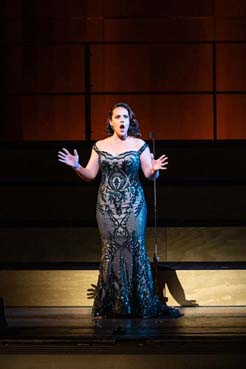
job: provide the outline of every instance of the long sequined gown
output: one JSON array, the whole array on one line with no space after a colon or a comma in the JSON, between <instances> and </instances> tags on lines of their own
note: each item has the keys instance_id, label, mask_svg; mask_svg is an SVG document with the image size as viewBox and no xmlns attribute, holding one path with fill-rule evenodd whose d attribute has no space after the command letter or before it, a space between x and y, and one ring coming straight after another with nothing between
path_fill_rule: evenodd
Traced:
<instances>
[{"instance_id":1,"label":"long sequined gown","mask_svg":"<svg viewBox=\"0 0 246 369\"><path fill-rule=\"evenodd\" d=\"M105 151L100 151L95 144L93 148L99 155L101 174L101 182L99 187L97 205L97 219L102 245L102 255L96 292L93 309L93 316L115 317L119 316L140 317L151 317L159 315L162 311L166 311L167 307L162 305L154 293L153 282L149 260L146 253L145 240L146 216L146 206L144 193L139 180L138 173L140 165L140 156L147 146L145 142L138 151L133 150L127 151L115 156Z\"/></svg>"}]
</instances>

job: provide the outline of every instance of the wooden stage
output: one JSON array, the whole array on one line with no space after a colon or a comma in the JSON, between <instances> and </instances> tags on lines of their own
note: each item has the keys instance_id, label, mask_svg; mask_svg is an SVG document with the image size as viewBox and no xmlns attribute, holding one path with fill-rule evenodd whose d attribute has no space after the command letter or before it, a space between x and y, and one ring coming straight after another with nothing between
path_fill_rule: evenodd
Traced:
<instances>
[{"instance_id":1,"label":"wooden stage","mask_svg":"<svg viewBox=\"0 0 246 369\"><path fill-rule=\"evenodd\" d=\"M9 308L5 311L8 328L1 330L0 347L0 369L37 369L50 368L54 369L103 368L153 368L182 369L223 368L245 367L246 361L246 307L186 307L180 309L184 315L178 319L163 318L149 319L110 319L92 318L90 314L91 308L60 307L24 308Z\"/></svg>"},{"instance_id":2,"label":"wooden stage","mask_svg":"<svg viewBox=\"0 0 246 369\"><path fill-rule=\"evenodd\" d=\"M40 353L62 353L87 352L96 353L100 352L121 353L143 352L148 353L163 353L163 349L167 353L185 352L190 353L201 353L208 352L213 353L226 352L241 353L246 341L246 307L186 307L179 310L185 315L177 319L166 318L144 319L104 319L91 317L89 308L51 308L26 308L6 308L6 315L8 328L2 330L0 347L1 353Z\"/></svg>"}]
</instances>

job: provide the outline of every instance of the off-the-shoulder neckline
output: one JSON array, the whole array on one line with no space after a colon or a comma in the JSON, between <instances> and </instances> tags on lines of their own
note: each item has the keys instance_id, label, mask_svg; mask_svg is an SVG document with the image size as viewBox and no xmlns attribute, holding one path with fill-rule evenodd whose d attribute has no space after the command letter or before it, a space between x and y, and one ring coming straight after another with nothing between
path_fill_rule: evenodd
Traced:
<instances>
[{"instance_id":1,"label":"off-the-shoulder neckline","mask_svg":"<svg viewBox=\"0 0 246 369\"><path fill-rule=\"evenodd\" d=\"M99 149L97 145L95 143L94 146L99 152L108 154L109 155L113 157L118 157L125 154L132 153L139 153L144 146L146 145L147 146L146 142L139 148L141 149L136 150L132 149L134 150L127 150L122 152L118 154L114 154L108 151Z\"/></svg>"}]
</instances>

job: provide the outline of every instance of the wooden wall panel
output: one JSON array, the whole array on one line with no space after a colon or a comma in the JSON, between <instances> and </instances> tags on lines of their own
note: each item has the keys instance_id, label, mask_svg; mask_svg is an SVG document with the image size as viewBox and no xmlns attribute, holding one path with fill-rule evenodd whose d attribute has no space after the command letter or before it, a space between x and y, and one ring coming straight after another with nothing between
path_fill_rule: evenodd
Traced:
<instances>
[{"instance_id":1,"label":"wooden wall panel","mask_svg":"<svg viewBox=\"0 0 246 369\"><path fill-rule=\"evenodd\" d=\"M227 41L230 40L237 41L242 40L240 41L245 41L246 37L246 17L231 17L227 16L229 17L216 17L215 20L215 36L217 40L223 40Z\"/></svg>"},{"instance_id":2,"label":"wooden wall panel","mask_svg":"<svg viewBox=\"0 0 246 369\"><path fill-rule=\"evenodd\" d=\"M215 0L214 3L214 9L215 15L220 16L225 16L236 17L245 16L246 14L246 5L244 0Z\"/></svg>"},{"instance_id":3,"label":"wooden wall panel","mask_svg":"<svg viewBox=\"0 0 246 369\"><path fill-rule=\"evenodd\" d=\"M26 42L41 41L51 42L58 41L83 41L86 37L86 29L87 1L76 0L68 1L47 0L23 1L20 0L16 1L5 1L6 5L4 11L4 16L1 20L5 30L4 40L22 41Z\"/></svg>"},{"instance_id":4,"label":"wooden wall panel","mask_svg":"<svg viewBox=\"0 0 246 369\"><path fill-rule=\"evenodd\" d=\"M80 17L85 15L87 1L81 0L72 0L68 1L64 0L44 0L26 1L28 0L20 1L21 5L20 3L19 7L21 6L22 15L26 16L43 17ZM11 11L10 9L7 11Z\"/></svg>"},{"instance_id":5,"label":"wooden wall panel","mask_svg":"<svg viewBox=\"0 0 246 369\"><path fill-rule=\"evenodd\" d=\"M13 43L11 47L15 47L15 43L21 43L38 44L43 43L47 44L55 42L59 43L66 42L85 42L88 36L87 34L91 30L91 33L94 34L91 29L87 32L87 22L89 23L90 19L87 21L86 18L45 18L40 16L38 17L32 17L25 19L23 17L6 19L7 18L2 19L2 30L0 34L0 37L4 42ZM100 33L100 35L100 41L102 38Z\"/></svg>"},{"instance_id":6,"label":"wooden wall panel","mask_svg":"<svg viewBox=\"0 0 246 369\"><path fill-rule=\"evenodd\" d=\"M104 38L104 22L102 18L100 17L89 17L88 19L87 17L86 28L86 40L89 42L96 42L105 41Z\"/></svg>"},{"instance_id":7,"label":"wooden wall panel","mask_svg":"<svg viewBox=\"0 0 246 369\"><path fill-rule=\"evenodd\" d=\"M23 49L19 47L4 47L2 48L3 54L3 60L5 60L5 63L3 77L5 80L5 87L6 85L5 93L7 93L16 92L22 88L22 84L23 82L22 78L23 58Z\"/></svg>"},{"instance_id":8,"label":"wooden wall panel","mask_svg":"<svg viewBox=\"0 0 246 369\"><path fill-rule=\"evenodd\" d=\"M116 45L94 46L92 50L92 66L91 70L92 78L92 87L93 91L150 91L167 90L171 91L198 90L212 90L212 52L211 45L184 45L180 44L176 45L158 45Z\"/></svg>"},{"instance_id":9,"label":"wooden wall panel","mask_svg":"<svg viewBox=\"0 0 246 369\"><path fill-rule=\"evenodd\" d=\"M217 97L218 124L217 131L218 129L218 139L246 139L246 95L223 95Z\"/></svg>"},{"instance_id":10,"label":"wooden wall panel","mask_svg":"<svg viewBox=\"0 0 246 369\"><path fill-rule=\"evenodd\" d=\"M146 15L151 16L211 16L213 13L213 1L211 0L205 2L203 1L189 0L185 1L179 0L174 0L171 2L159 1L151 2L147 0L124 1L122 0L105 0L104 3L104 16L112 17L117 16L123 16L127 17L134 16L141 16L145 17Z\"/></svg>"},{"instance_id":11,"label":"wooden wall panel","mask_svg":"<svg viewBox=\"0 0 246 369\"><path fill-rule=\"evenodd\" d=\"M123 101L130 104L134 111L139 122L143 138L148 140L150 131L155 131L157 135L158 139L213 139L212 112L212 97L208 95L179 95L147 96L119 95L117 96L92 97L92 139L98 139L104 137L105 125L108 112L112 105L118 101Z\"/></svg>"},{"instance_id":12,"label":"wooden wall panel","mask_svg":"<svg viewBox=\"0 0 246 369\"><path fill-rule=\"evenodd\" d=\"M169 3L159 1L154 4L148 1L96 0L74 0L68 1L48 0L27 1L13 0L4 2L2 10L0 37L5 44L3 66L4 93L27 90L31 93L38 92L78 92L84 89L84 72L83 55L80 46L67 46L51 47L51 43L94 41L172 41L245 40L245 0L220 0L203 2L175 0ZM154 45L137 47L133 46L107 46L103 53L99 46L93 48L92 59L92 91L127 90L152 90L161 89L182 91L187 90L203 91L212 89L212 64L211 45L182 45L159 47ZM199 106L192 108L188 100L192 101L193 97L176 97L179 108L175 110L174 97L170 96L164 102L165 116L168 103L170 107L168 112L169 124L156 127L160 138L171 139L213 139L212 124L212 100L207 96L195 98ZM9 140L14 139L80 139L86 137L75 127L63 129L56 135L56 128L46 137L47 127L40 133L36 125L29 124L29 117L23 116L30 111L22 103L25 99L12 98L10 103L3 101L1 138ZM216 68L218 89L245 89L245 46L235 45L218 45L217 64ZM218 135L220 139L227 138L244 139L246 134L243 125L245 114L242 104L231 99L230 105L222 103L223 97L218 97ZM148 101L143 115L148 118L142 124L143 137L147 138L154 122L159 121L159 117L153 119ZM102 137L95 131L102 130L102 108L99 113L95 123L95 113L92 111L93 131L93 138ZM236 119L235 127L232 132L227 119L223 112L229 111L230 120ZM151 104L158 113L161 97L151 100ZM17 50L16 43L23 43L30 46L25 51ZM128 96L129 101L140 106L139 97ZM53 112L46 113L44 108L43 115L52 116ZM51 98L50 105L54 105L53 101L60 98ZM74 115L67 112L68 116L74 120ZM40 98L39 106L43 104L44 99ZM232 106L239 110L233 113ZM52 127L59 126L56 120ZM103 106L106 98L101 97ZM44 122L42 117L35 120ZM142 100L147 101L146 95ZM188 115L192 116L191 122Z\"/></svg>"},{"instance_id":13,"label":"wooden wall panel","mask_svg":"<svg viewBox=\"0 0 246 369\"><path fill-rule=\"evenodd\" d=\"M9 92L29 92L33 93L38 92L61 92L65 93L74 92L84 92L84 47L79 45L77 46L64 46L56 47L52 46L34 47L17 47L8 49L7 59L8 63L7 78Z\"/></svg>"},{"instance_id":14,"label":"wooden wall panel","mask_svg":"<svg viewBox=\"0 0 246 369\"><path fill-rule=\"evenodd\" d=\"M3 13L1 14L7 17L17 17L21 16L22 12L22 1L20 0L6 0L8 1L4 1L1 5Z\"/></svg>"},{"instance_id":15,"label":"wooden wall panel","mask_svg":"<svg viewBox=\"0 0 246 369\"><path fill-rule=\"evenodd\" d=\"M217 73L217 90L246 90L246 44L222 44L217 46L217 57L216 59L217 63L216 67Z\"/></svg>"},{"instance_id":16,"label":"wooden wall panel","mask_svg":"<svg viewBox=\"0 0 246 369\"><path fill-rule=\"evenodd\" d=\"M94 18L99 17L101 18L103 15L104 3L106 2L103 0L88 0L86 6L86 13L88 17Z\"/></svg>"},{"instance_id":17,"label":"wooden wall panel","mask_svg":"<svg viewBox=\"0 0 246 369\"><path fill-rule=\"evenodd\" d=\"M2 13L0 14L4 17L18 17L22 16L23 7L22 6L24 1L28 1L26 0L4 0L3 2L2 0L1 7Z\"/></svg>"},{"instance_id":18,"label":"wooden wall panel","mask_svg":"<svg viewBox=\"0 0 246 369\"><path fill-rule=\"evenodd\" d=\"M5 19L7 18L2 18L1 20L0 39L3 44L8 44L8 48L10 49L10 45L11 43L20 42L22 39L22 22L21 18L11 18ZM14 49L14 44L13 47Z\"/></svg>"},{"instance_id":19,"label":"wooden wall panel","mask_svg":"<svg viewBox=\"0 0 246 369\"><path fill-rule=\"evenodd\" d=\"M80 138L81 139L85 139L84 124L84 98L80 96L28 96L20 98L21 102L21 123L24 140L74 140Z\"/></svg>"},{"instance_id":20,"label":"wooden wall panel","mask_svg":"<svg viewBox=\"0 0 246 369\"><path fill-rule=\"evenodd\" d=\"M103 37L104 41L137 41L149 41L151 42L156 41L193 40L211 40L213 37L213 20L211 17L191 18L179 17L181 18L151 18L145 17L147 18L137 18L132 20L127 18L117 19L104 19L103 24Z\"/></svg>"},{"instance_id":21,"label":"wooden wall panel","mask_svg":"<svg viewBox=\"0 0 246 369\"><path fill-rule=\"evenodd\" d=\"M44 42L48 43L51 42L82 42L86 40L86 19L82 18L71 18L65 17L59 18L44 18L40 16L36 18L34 17L27 20L23 19L22 24L22 29L21 40L25 42L35 43Z\"/></svg>"},{"instance_id":22,"label":"wooden wall panel","mask_svg":"<svg viewBox=\"0 0 246 369\"><path fill-rule=\"evenodd\" d=\"M161 1L157 1L153 4L147 0L126 1L118 0L70 0L69 2L65 0L39 0L31 1L11 0L5 2L4 14L8 16L13 15L20 15L21 12L26 11L36 15L49 16L53 17L56 16L82 16L86 13L90 16L95 16L99 15L108 16L147 16L145 15L155 16L212 16L214 11L214 5L212 0L199 2L195 0L189 0L185 2L181 0L175 0L169 3ZM222 8L224 2L216 0L217 12ZM230 1L227 1L226 8L229 12ZM236 9L240 9L240 4L237 4ZM243 0L238 0L239 3L243 4ZM240 14L240 12L234 12L234 14ZM235 1L233 4L235 8Z\"/></svg>"},{"instance_id":23,"label":"wooden wall panel","mask_svg":"<svg viewBox=\"0 0 246 369\"><path fill-rule=\"evenodd\" d=\"M75 35L75 30L79 33L75 40L81 40L82 36L81 35L85 36L85 18L76 13L77 8L72 2L62 1L63 2L53 1L50 2L45 0L46 1L24 2L22 8L22 40L26 42L39 42L45 40L49 42L58 40L61 41L64 39L64 35L68 34L69 37L71 34ZM68 40L66 36L64 40Z\"/></svg>"}]
</instances>

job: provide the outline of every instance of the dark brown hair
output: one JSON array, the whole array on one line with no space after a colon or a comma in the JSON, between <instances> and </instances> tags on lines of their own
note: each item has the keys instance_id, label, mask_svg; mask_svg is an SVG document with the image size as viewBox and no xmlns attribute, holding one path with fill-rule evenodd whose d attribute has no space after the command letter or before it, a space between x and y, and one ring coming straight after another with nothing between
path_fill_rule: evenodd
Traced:
<instances>
[{"instance_id":1,"label":"dark brown hair","mask_svg":"<svg viewBox=\"0 0 246 369\"><path fill-rule=\"evenodd\" d=\"M139 124L137 120L135 119L135 115L134 113L128 104L122 102L118 102L112 107L110 111L109 111L107 124L106 129L106 135L108 136L112 136L114 132L111 126L110 121L112 120L113 110L119 107L125 108L128 112L130 124L129 123L128 135L131 136L138 137L136 138L141 137L141 134L139 128Z\"/></svg>"}]
</instances>

